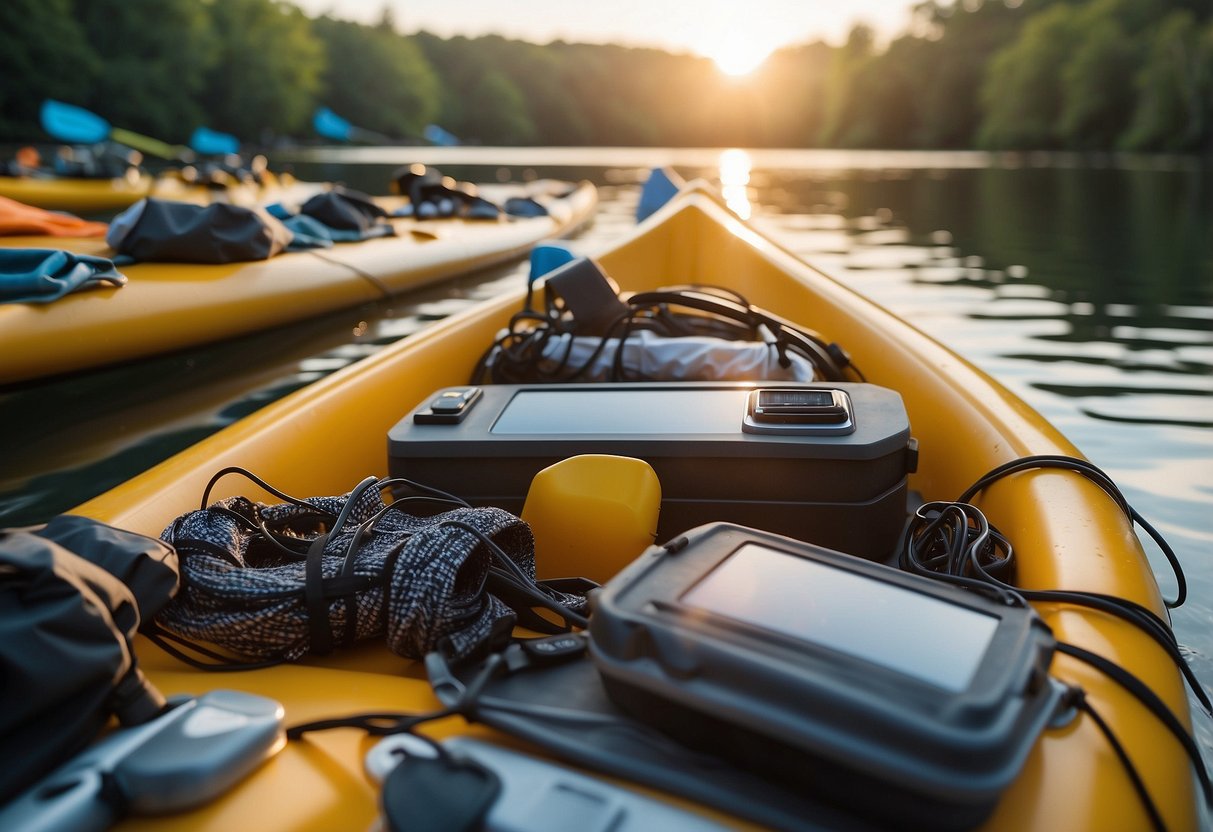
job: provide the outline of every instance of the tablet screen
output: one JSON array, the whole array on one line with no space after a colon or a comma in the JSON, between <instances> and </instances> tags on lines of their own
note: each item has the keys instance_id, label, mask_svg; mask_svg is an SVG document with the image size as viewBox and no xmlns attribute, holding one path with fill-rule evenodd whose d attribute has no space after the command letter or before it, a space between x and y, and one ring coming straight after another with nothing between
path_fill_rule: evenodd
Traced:
<instances>
[{"instance_id":1,"label":"tablet screen","mask_svg":"<svg viewBox=\"0 0 1213 832\"><path fill-rule=\"evenodd\" d=\"M962 692L970 685L999 623L999 618L870 577L748 542L727 558L680 597L684 604L866 660L954 692Z\"/></svg>"}]
</instances>

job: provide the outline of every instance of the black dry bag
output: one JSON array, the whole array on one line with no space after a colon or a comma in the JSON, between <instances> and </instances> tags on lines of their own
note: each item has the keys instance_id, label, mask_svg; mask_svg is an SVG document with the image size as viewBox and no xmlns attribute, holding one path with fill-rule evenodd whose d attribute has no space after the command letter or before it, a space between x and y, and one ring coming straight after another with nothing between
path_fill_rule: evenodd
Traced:
<instances>
[{"instance_id":1,"label":"black dry bag","mask_svg":"<svg viewBox=\"0 0 1213 832\"><path fill-rule=\"evenodd\" d=\"M357 191L341 188L314 195L301 206L300 213L310 216L331 228L346 231L353 231L365 236L388 214L385 210L372 201L371 197Z\"/></svg>"},{"instance_id":2,"label":"black dry bag","mask_svg":"<svg viewBox=\"0 0 1213 832\"><path fill-rule=\"evenodd\" d=\"M114 261L122 264L145 261L181 262L217 264L268 259L284 250L291 242L293 235L281 222L262 208L250 208L224 203L201 206L146 197L113 220L106 238L108 244L119 253Z\"/></svg>"},{"instance_id":3,"label":"black dry bag","mask_svg":"<svg viewBox=\"0 0 1213 832\"><path fill-rule=\"evenodd\" d=\"M113 714L124 724L138 724L158 715L166 702L138 669L131 643L142 621L149 621L171 597L178 587L177 556L171 546L152 538L116 529L83 517L63 515L38 530L0 530L0 740L0 803L6 802L89 744Z\"/></svg>"}]
</instances>

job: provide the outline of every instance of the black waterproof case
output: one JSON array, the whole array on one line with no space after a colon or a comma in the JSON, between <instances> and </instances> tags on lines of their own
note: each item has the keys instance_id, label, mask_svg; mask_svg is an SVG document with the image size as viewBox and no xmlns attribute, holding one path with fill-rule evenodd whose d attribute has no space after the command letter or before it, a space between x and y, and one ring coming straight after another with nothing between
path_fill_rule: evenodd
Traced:
<instances>
[{"instance_id":1,"label":"black waterproof case","mask_svg":"<svg viewBox=\"0 0 1213 832\"><path fill-rule=\"evenodd\" d=\"M1055 644L1049 630L1029 607L1010 607L973 592L779 536L727 524L710 524L645 553L594 596L590 651L610 699L624 711L694 748L731 760L737 767L896 828L966 829L986 819L1056 710L1062 690L1046 673Z\"/></svg>"},{"instance_id":2,"label":"black waterproof case","mask_svg":"<svg viewBox=\"0 0 1213 832\"><path fill-rule=\"evenodd\" d=\"M767 529L872 559L885 559L895 548L907 514L907 475L916 468L916 447L900 395L877 385L854 383L683 383L494 385L441 389L391 429L388 444L390 473L458 494L473 503L520 512L533 475L548 466L573 455L595 453L640 457L652 465L661 482L662 496L658 541L705 522L721 520Z\"/></svg>"}]
</instances>

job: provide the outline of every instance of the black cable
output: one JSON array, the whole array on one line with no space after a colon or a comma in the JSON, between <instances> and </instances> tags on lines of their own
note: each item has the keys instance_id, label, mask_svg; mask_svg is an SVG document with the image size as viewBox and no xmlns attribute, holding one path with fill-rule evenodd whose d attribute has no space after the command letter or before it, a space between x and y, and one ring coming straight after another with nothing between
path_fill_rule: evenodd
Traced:
<instances>
[{"instance_id":1,"label":"black cable","mask_svg":"<svg viewBox=\"0 0 1213 832\"><path fill-rule=\"evenodd\" d=\"M971 588L972 578L1017 593L1030 601L1067 603L1090 607L1121 618L1151 636L1171 657L1206 713L1213 716L1213 704L1181 653L1168 624L1151 611L1131 601L1100 593L1079 591L1022 589L1000 580L995 573L1006 569L1014 560L1010 542L988 523L983 513L967 501L998 479L1023 470L1042 467L1077 471L1099 486L1123 509L1133 511L1108 475L1089 462L1064 456L1048 455L1027 457L1003 464L985 475L963 493L956 503L937 502L924 504L916 513L916 518L907 528L899 558L902 568L932 577L950 576L946 580ZM1169 552L1181 589L1180 602L1187 594L1181 566L1164 540L1164 551ZM963 528L946 526L941 519L961 514L968 518Z\"/></svg>"},{"instance_id":2,"label":"black cable","mask_svg":"<svg viewBox=\"0 0 1213 832\"><path fill-rule=\"evenodd\" d=\"M1133 523L1139 525L1156 543L1170 564L1177 582L1177 598L1173 601L1163 601L1168 608L1177 608L1185 602L1187 594L1187 583L1182 567L1174 551L1157 530L1134 510L1112 479L1103 471L1089 461L1061 455L1035 455L1014 460L997 467L982 477L960 496L956 502L968 503L979 492L998 480L1011 474L1030 469L1055 468L1080 473L1107 493Z\"/></svg>"},{"instance_id":3,"label":"black cable","mask_svg":"<svg viewBox=\"0 0 1213 832\"><path fill-rule=\"evenodd\" d=\"M1196 772L1206 804L1213 808L1213 784L1204 765L1196 742L1169 708L1149 687L1136 676L1124 668L1099 655L1073 644L1057 642L1057 651L1077 659L1093 667L1125 689L1149 710L1160 721L1182 746Z\"/></svg>"},{"instance_id":4,"label":"black cable","mask_svg":"<svg viewBox=\"0 0 1213 832\"><path fill-rule=\"evenodd\" d=\"M1028 590L1018 589L1019 594L1030 601L1053 603L1066 603L1084 606L1121 618L1144 632L1163 648L1181 673L1206 715L1213 716L1213 705L1200 682L1182 655L1172 632L1151 612L1129 601L1101 594L1052 590Z\"/></svg>"},{"instance_id":5,"label":"black cable","mask_svg":"<svg viewBox=\"0 0 1213 832\"><path fill-rule=\"evenodd\" d=\"M358 728L374 736L386 736L399 733L412 733L414 728L426 722L457 715L462 716L469 721L474 721L475 703L488 683L503 666L504 658L499 652L490 655L482 669L462 691L457 700L448 706L420 714L392 713L366 713L314 721L289 727L286 732L287 739L298 740L309 732L342 728Z\"/></svg>"},{"instance_id":6,"label":"black cable","mask_svg":"<svg viewBox=\"0 0 1213 832\"><path fill-rule=\"evenodd\" d=\"M789 350L803 357L824 380L845 381L844 367L849 366L861 381L864 377L841 348L827 343L820 335L752 306L741 294L716 287L681 286L634 294L627 302L628 309L611 322L587 360L569 370L577 325L556 298L548 297L542 314L526 308L512 317L505 333L482 355L473 372L471 383L480 383L486 376L494 383L534 381L552 383L578 380L600 357L609 342L619 332L610 373L611 381L629 377L622 358L625 339L635 330L646 329L667 337L704 334L729 340L761 340L775 348L782 366L789 366ZM567 336L569 341L551 367L543 370L540 366L551 338ZM678 306L693 312L675 312Z\"/></svg>"},{"instance_id":7,"label":"black cable","mask_svg":"<svg viewBox=\"0 0 1213 832\"><path fill-rule=\"evenodd\" d=\"M1158 832L1166 832L1166 826L1137 769L1121 743L1108 724L1090 704L1084 696L1080 696L1075 703L1076 707L1089 715L1103 734L1122 764L1150 819L1152 827Z\"/></svg>"},{"instance_id":8,"label":"black cable","mask_svg":"<svg viewBox=\"0 0 1213 832\"><path fill-rule=\"evenodd\" d=\"M322 254L314 248L310 248L302 251L328 263L346 268L372 285L382 295L382 299L390 299L394 294L391 288L377 276L365 270L346 262Z\"/></svg>"},{"instance_id":9,"label":"black cable","mask_svg":"<svg viewBox=\"0 0 1213 832\"><path fill-rule=\"evenodd\" d=\"M368 489L377 485L379 481L375 476L369 476L364 479L350 491L346 499L329 530L330 537L334 537L339 534L358 500Z\"/></svg>"},{"instance_id":10,"label":"black cable","mask_svg":"<svg viewBox=\"0 0 1213 832\"><path fill-rule=\"evenodd\" d=\"M1169 624L1151 610L1129 600L1101 593L1064 590L1034 590L1015 587L992 574L1013 564L1012 543L991 526L981 511L968 502L975 494L1006 475L1033 468L1053 468L1077 471L1099 486L1135 521L1138 517L1107 474L1087 461L1061 456L1041 456L1019 459L997 467L964 492L955 503L937 502L922 505L907 528L899 557L902 569L981 591L992 588L1025 601L1082 605L1123 619L1148 635L1167 651L1207 714L1213 715L1213 705L1181 653ZM1089 664L1126 689L1166 727L1184 749L1196 771L1206 804L1213 807L1213 788L1194 739L1165 704L1145 683L1119 665L1077 646L1058 641L1056 650ZM1105 721L1083 698L1078 704L1095 720L1124 766L1156 829L1165 829L1162 820L1131 760ZM1160 542L1179 578L1180 593L1174 607L1183 601L1187 591L1181 568L1169 546Z\"/></svg>"},{"instance_id":11,"label":"black cable","mask_svg":"<svg viewBox=\"0 0 1213 832\"><path fill-rule=\"evenodd\" d=\"M321 512L324 510L303 500L291 496L275 488L245 468L238 466L229 466L218 471L209 481L203 492L200 508L204 511L208 506L210 492L220 479L229 474L238 474L248 479L269 493L288 503L315 511Z\"/></svg>"},{"instance_id":12,"label":"black cable","mask_svg":"<svg viewBox=\"0 0 1213 832\"><path fill-rule=\"evenodd\" d=\"M900 555L901 569L945 581L995 597L1004 603L1016 604L1009 596L1016 596L1022 601L1072 604L1091 608L1115 616L1140 629L1164 649L1180 671L1205 713L1213 717L1213 704L1181 653L1170 627L1153 612L1129 600L1100 593L1078 591L1025 589L1002 581L984 567L982 558L975 550L982 536L972 527L966 527L967 535L943 524L931 514L938 511L944 517L960 514L973 518L974 523L985 523L984 515L975 506L964 504L928 503L918 509L916 521L910 524L904 537ZM1012 555L1009 549L1003 562L1010 562ZM994 539L995 529L987 540Z\"/></svg>"},{"instance_id":13,"label":"black cable","mask_svg":"<svg viewBox=\"0 0 1213 832\"><path fill-rule=\"evenodd\" d=\"M154 622L140 631L147 639L171 656L196 669L212 672L233 672L266 669L284 664L286 659L276 659L250 662L232 658L163 629ZM174 646L173 642L211 659L210 663L201 660Z\"/></svg>"},{"instance_id":14,"label":"black cable","mask_svg":"<svg viewBox=\"0 0 1213 832\"><path fill-rule=\"evenodd\" d=\"M489 550L493 559L498 562L505 571L499 573L501 579L508 579L514 588L536 604L561 616L568 624L585 629L590 625L587 618L571 610L564 604L547 595L539 585L529 576L487 535L469 524L455 520L447 520L438 525L451 526L468 532L480 540Z\"/></svg>"}]
</instances>

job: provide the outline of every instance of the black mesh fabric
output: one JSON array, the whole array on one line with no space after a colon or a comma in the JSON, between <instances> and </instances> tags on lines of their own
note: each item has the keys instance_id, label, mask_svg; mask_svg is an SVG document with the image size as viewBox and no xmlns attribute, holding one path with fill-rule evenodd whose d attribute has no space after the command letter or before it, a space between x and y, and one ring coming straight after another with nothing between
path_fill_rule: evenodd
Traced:
<instances>
[{"instance_id":1,"label":"black mesh fabric","mask_svg":"<svg viewBox=\"0 0 1213 832\"><path fill-rule=\"evenodd\" d=\"M357 496L343 527L322 541L319 574L326 624L336 644L384 636L393 652L417 660L446 640L456 655L467 655L489 635L495 622L512 614L510 608L484 588L494 554L467 525L494 542L531 580L535 575L534 540L528 525L515 516L497 508L461 508L431 516L416 516L400 509L388 510L368 528L362 526L386 508L377 491L369 490ZM182 590L156 621L164 630L187 639L207 641L256 660L295 659L328 646L317 645L313 610L307 602L307 551L350 497L310 497L304 506L290 503L267 505L236 496L178 518L162 535L179 550L182 568ZM584 608L584 598L568 595L562 600L574 611ZM267 532L289 549L272 543Z\"/></svg>"}]
</instances>

